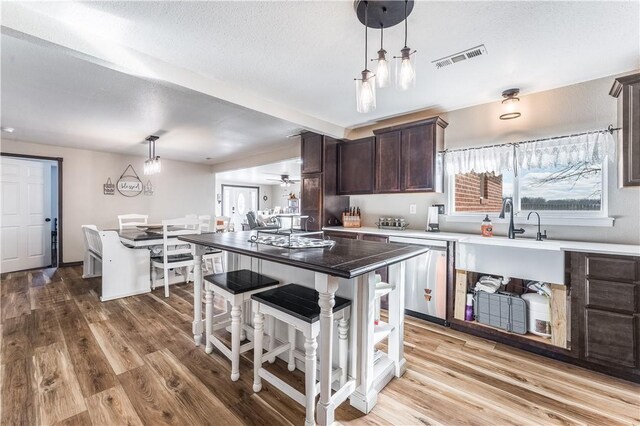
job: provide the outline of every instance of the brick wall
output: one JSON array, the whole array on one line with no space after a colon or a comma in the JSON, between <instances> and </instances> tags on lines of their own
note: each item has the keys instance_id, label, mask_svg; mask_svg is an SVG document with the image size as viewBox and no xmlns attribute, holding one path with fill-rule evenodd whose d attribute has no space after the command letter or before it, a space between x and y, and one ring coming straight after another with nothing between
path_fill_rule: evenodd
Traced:
<instances>
[{"instance_id":1,"label":"brick wall","mask_svg":"<svg viewBox=\"0 0 640 426\"><path fill-rule=\"evenodd\" d=\"M502 205L502 175L496 176L492 174L484 173L486 174L467 173L469 174L458 174L455 178L455 206L457 212L500 212Z\"/></svg>"}]
</instances>

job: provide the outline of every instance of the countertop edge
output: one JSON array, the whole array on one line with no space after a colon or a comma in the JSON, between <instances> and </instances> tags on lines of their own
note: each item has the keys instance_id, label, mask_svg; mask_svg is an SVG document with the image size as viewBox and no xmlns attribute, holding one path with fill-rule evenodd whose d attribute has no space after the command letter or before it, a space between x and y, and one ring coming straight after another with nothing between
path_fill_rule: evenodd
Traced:
<instances>
[{"instance_id":1,"label":"countertop edge","mask_svg":"<svg viewBox=\"0 0 640 426\"><path fill-rule=\"evenodd\" d=\"M636 245L608 243L580 241L558 240L547 240L539 243L532 239L528 238L519 238L515 240L521 242L517 246L521 248L565 251L640 257L640 245ZM465 242L473 244L482 244L485 240L487 244L496 245L503 245L508 246L508 239L504 237L483 238L478 234L450 233L446 232L432 233L424 231L412 230L398 231L374 228L370 227L352 228L347 228L336 226L324 227L322 230L349 233L383 235L391 237L396 236L429 240L433 240L461 242ZM498 242L502 240L506 240L504 245ZM535 244L545 245L536 248ZM531 242L531 246L526 244Z\"/></svg>"}]
</instances>

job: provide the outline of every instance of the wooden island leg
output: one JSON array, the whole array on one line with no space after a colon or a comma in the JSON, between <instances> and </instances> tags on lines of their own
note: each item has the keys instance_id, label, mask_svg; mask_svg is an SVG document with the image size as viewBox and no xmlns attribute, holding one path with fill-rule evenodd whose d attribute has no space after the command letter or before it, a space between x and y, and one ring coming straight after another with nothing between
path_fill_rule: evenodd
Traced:
<instances>
[{"instance_id":1,"label":"wooden island leg","mask_svg":"<svg viewBox=\"0 0 640 426\"><path fill-rule=\"evenodd\" d=\"M395 377L401 377L406 369L406 361L404 357L403 345L404 323L405 287L405 261L389 266L389 272L393 282L395 283L395 288L389 293L389 305L388 309L389 319L389 325L393 326L393 329L389 335L388 342L388 355L395 367Z\"/></svg>"},{"instance_id":2,"label":"wooden island leg","mask_svg":"<svg viewBox=\"0 0 640 426\"><path fill-rule=\"evenodd\" d=\"M203 284L202 269L202 257L205 248L202 246L196 245L194 255L194 316L193 327L194 341L196 346L199 346L201 342L203 331L202 308L202 288Z\"/></svg>"},{"instance_id":3,"label":"wooden island leg","mask_svg":"<svg viewBox=\"0 0 640 426\"><path fill-rule=\"evenodd\" d=\"M338 287L338 278L319 273L315 273L315 288L319 293L320 319L319 317L320 327L321 344L320 351L320 373L319 377L320 387L320 397L317 406L317 423L322 426L330 425L334 422L335 406L331 399L332 371L333 322L333 307L335 303L335 293Z\"/></svg>"}]
</instances>

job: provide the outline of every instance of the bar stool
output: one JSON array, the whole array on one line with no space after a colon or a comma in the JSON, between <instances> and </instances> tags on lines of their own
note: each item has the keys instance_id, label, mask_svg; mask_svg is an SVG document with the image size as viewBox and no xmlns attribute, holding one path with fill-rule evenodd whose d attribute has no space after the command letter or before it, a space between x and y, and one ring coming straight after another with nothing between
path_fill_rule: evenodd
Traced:
<instances>
[{"instance_id":1,"label":"bar stool","mask_svg":"<svg viewBox=\"0 0 640 426\"><path fill-rule=\"evenodd\" d=\"M254 348L254 342L250 342L240 345L246 331L252 331L250 326L242 323L243 311L243 305L248 302L254 293L276 287L280 283L276 280L249 270L246 269L204 276L205 287L206 337L206 353L211 353L214 346L224 354L231 362L231 380L236 382L239 378L239 355ZM229 311L213 316L213 293L225 299L225 308L227 302L231 305L229 321ZM231 324L231 350L221 340L214 335L215 331L228 327ZM272 326L271 330L272 336L270 345L273 346L275 341Z\"/></svg>"},{"instance_id":2,"label":"bar stool","mask_svg":"<svg viewBox=\"0 0 640 426\"><path fill-rule=\"evenodd\" d=\"M289 284L283 286L256 293L251 297L254 302L254 378L253 391L258 392L262 389L261 379L264 379L306 408L305 426L315 425L315 398L320 391L319 385L316 381L316 361L317 338L320 331L319 317L318 292L311 288L295 284ZM264 357L273 357L288 351L288 370L295 370L295 330L300 330L305 336L304 348L305 384L305 394L301 393L262 367ZM351 300L335 296L334 318L338 323L339 344L338 349L339 368L334 371L334 381L338 379L341 387L347 380L348 344L348 332ZM274 348L263 354L262 349L264 313L289 325L289 342Z\"/></svg>"}]
</instances>

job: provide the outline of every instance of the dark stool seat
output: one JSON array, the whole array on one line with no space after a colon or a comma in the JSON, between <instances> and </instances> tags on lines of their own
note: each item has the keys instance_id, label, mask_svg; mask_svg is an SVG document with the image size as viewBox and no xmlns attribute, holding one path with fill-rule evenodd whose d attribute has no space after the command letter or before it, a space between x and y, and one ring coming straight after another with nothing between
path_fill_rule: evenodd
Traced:
<instances>
[{"instance_id":1,"label":"dark stool seat","mask_svg":"<svg viewBox=\"0 0 640 426\"><path fill-rule=\"evenodd\" d=\"M318 303L319 294L316 290L296 284L288 284L283 286L264 291L254 294L251 298L256 301L286 313L292 316L308 323L312 323L319 320L320 310ZM351 305L351 300L336 296L333 311L335 313Z\"/></svg>"},{"instance_id":2,"label":"dark stool seat","mask_svg":"<svg viewBox=\"0 0 640 426\"><path fill-rule=\"evenodd\" d=\"M279 281L264 275L245 269L241 270L233 271L222 273L209 275L204 277L204 280L232 294L239 294L260 289L261 288L272 286L279 284Z\"/></svg>"}]
</instances>

